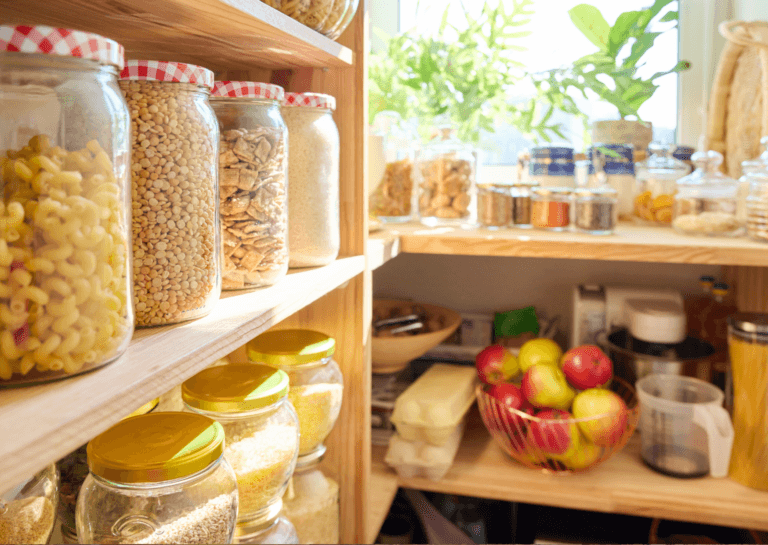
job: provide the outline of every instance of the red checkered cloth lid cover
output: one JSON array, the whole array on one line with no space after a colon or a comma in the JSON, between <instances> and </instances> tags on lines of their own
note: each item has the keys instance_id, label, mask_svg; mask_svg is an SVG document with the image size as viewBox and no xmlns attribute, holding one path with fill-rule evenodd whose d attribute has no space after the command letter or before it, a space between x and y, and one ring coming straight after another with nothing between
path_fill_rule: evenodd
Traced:
<instances>
[{"instance_id":1,"label":"red checkered cloth lid cover","mask_svg":"<svg viewBox=\"0 0 768 545\"><path fill-rule=\"evenodd\" d=\"M191 83L212 88L214 83L214 73L209 69L195 65L177 62L146 60L128 60L119 77L124 80L142 80L179 83Z\"/></svg>"},{"instance_id":2,"label":"red checkered cloth lid cover","mask_svg":"<svg viewBox=\"0 0 768 545\"><path fill-rule=\"evenodd\" d=\"M237 81L216 81L211 92L212 97L251 98L258 98L279 101L283 101L284 97L284 89L277 85L257 82Z\"/></svg>"},{"instance_id":3,"label":"red checkered cloth lid cover","mask_svg":"<svg viewBox=\"0 0 768 545\"><path fill-rule=\"evenodd\" d=\"M287 92L283 103L284 106L304 107L310 107L335 110L336 106L336 98L330 95L315 93L295 93Z\"/></svg>"}]
</instances>

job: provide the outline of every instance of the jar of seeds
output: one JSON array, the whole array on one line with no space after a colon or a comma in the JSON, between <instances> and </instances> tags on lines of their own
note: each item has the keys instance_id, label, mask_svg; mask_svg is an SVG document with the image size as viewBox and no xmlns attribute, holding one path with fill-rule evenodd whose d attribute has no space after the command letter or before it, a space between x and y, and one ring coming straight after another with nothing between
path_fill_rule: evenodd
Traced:
<instances>
[{"instance_id":1,"label":"jar of seeds","mask_svg":"<svg viewBox=\"0 0 768 545\"><path fill-rule=\"evenodd\" d=\"M521 184L513 184L511 188L512 212L512 223L515 227L522 228L531 228L532 204L532 195L533 191L537 186L519 183Z\"/></svg>"},{"instance_id":2,"label":"jar of seeds","mask_svg":"<svg viewBox=\"0 0 768 545\"><path fill-rule=\"evenodd\" d=\"M591 234L600 235L612 234L617 223L618 207L618 198L616 190L609 186L592 188L581 188L575 192L574 201L574 224L577 230Z\"/></svg>"},{"instance_id":3,"label":"jar of seeds","mask_svg":"<svg viewBox=\"0 0 768 545\"><path fill-rule=\"evenodd\" d=\"M55 465L49 465L32 477L18 484L0 496L0 544L47 544L50 538L56 518L56 508L59 489L59 477Z\"/></svg>"},{"instance_id":4,"label":"jar of seeds","mask_svg":"<svg viewBox=\"0 0 768 545\"><path fill-rule=\"evenodd\" d=\"M512 220L512 210L513 204L509 185L501 184L478 184L478 204L477 208L478 218L478 224L483 227L490 229L497 229L507 227Z\"/></svg>"},{"instance_id":5,"label":"jar of seeds","mask_svg":"<svg viewBox=\"0 0 768 545\"><path fill-rule=\"evenodd\" d=\"M133 252L134 291L137 326L158 326L198 318L209 313L219 298L221 289L218 171L218 123L208 100L214 73L202 67L172 62L136 60L127 62L120 83L131 113L132 160Z\"/></svg>"}]
</instances>

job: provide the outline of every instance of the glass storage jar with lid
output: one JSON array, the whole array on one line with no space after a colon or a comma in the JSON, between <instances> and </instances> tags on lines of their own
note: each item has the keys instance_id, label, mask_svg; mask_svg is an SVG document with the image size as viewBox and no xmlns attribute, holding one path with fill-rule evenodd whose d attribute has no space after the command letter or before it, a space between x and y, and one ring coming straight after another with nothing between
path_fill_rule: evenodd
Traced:
<instances>
[{"instance_id":1,"label":"glass storage jar with lid","mask_svg":"<svg viewBox=\"0 0 768 545\"><path fill-rule=\"evenodd\" d=\"M270 84L238 81L215 81L210 102L220 124L221 136L219 151L219 181L221 233L223 248L222 263L222 290L233 290L272 285L285 276L288 269L288 209L287 194L288 154L287 129L280 113L284 92L280 86Z\"/></svg>"},{"instance_id":2,"label":"glass storage jar with lid","mask_svg":"<svg viewBox=\"0 0 768 545\"><path fill-rule=\"evenodd\" d=\"M575 186L575 173L574 150L568 147L537 147L532 149L529 166L529 182L542 187L566 187L570 188Z\"/></svg>"},{"instance_id":3,"label":"glass storage jar with lid","mask_svg":"<svg viewBox=\"0 0 768 545\"><path fill-rule=\"evenodd\" d=\"M264 365L244 363L207 368L182 384L182 397L187 410L212 418L223 426L226 438L224 456L234 471L238 482L239 507L236 539L262 531L273 525L282 508L282 497L295 466L299 447L299 423L295 410L288 400L289 378L284 371Z\"/></svg>"},{"instance_id":4,"label":"glass storage jar with lid","mask_svg":"<svg viewBox=\"0 0 768 545\"><path fill-rule=\"evenodd\" d=\"M51 380L90 370L115 360L125 351L133 332L132 284L128 268L130 251L129 111L117 85L117 75L124 62L123 49L118 43L95 34L43 26L0 26L0 115L3 121L0 136L3 199L0 203L0 275L4 280L0 304L5 310L0 331L0 385Z\"/></svg>"},{"instance_id":5,"label":"glass storage jar with lid","mask_svg":"<svg viewBox=\"0 0 768 545\"><path fill-rule=\"evenodd\" d=\"M342 401L343 387L343 379L339 365L332 359L336 344L334 339L320 332L309 330L290 329L270 331L262 334L247 344L247 354L251 362L264 364L283 370L288 374L290 385L288 396L298 415L300 434L299 458L325 450L323 443L331 431L339 415Z\"/></svg>"},{"instance_id":6,"label":"glass storage jar with lid","mask_svg":"<svg viewBox=\"0 0 768 545\"><path fill-rule=\"evenodd\" d=\"M412 217L413 207L413 138L404 127L400 116L393 112L382 112L376 118L370 134L369 159L369 214L386 223L401 223L409 221Z\"/></svg>"},{"instance_id":7,"label":"glass storage jar with lid","mask_svg":"<svg viewBox=\"0 0 768 545\"><path fill-rule=\"evenodd\" d=\"M568 188L540 188L533 188L531 215L531 223L533 227L543 229L554 231L564 231L569 228L571 219L571 209L572 189Z\"/></svg>"},{"instance_id":8,"label":"glass storage jar with lid","mask_svg":"<svg viewBox=\"0 0 768 545\"><path fill-rule=\"evenodd\" d=\"M628 220L633 218L636 183L633 145L627 144L597 144L588 150L590 163L588 170L589 176L588 186L597 187L608 185L616 190L618 199L618 218L622 220Z\"/></svg>"},{"instance_id":9,"label":"glass storage jar with lid","mask_svg":"<svg viewBox=\"0 0 768 545\"><path fill-rule=\"evenodd\" d=\"M574 226L579 231L596 235L608 235L613 233L617 222L618 210L618 198L616 190L609 186L591 188L581 188L576 190L574 195Z\"/></svg>"},{"instance_id":10,"label":"glass storage jar with lid","mask_svg":"<svg viewBox=\"0 0 768 545\"><path fill-rule=\"evenodd\" d=\"M477 208L478 224L482 227L489 229L496 229L508 227L512 221L513 207L513 199L511 193L511 187L507 184L479 184L478 189Z\"/></svg>"},{"instance_id":11,"label":"glass storage jar with lid","mask_svg":"<svg viewBox=\"0 0 768 545\"><path fill-rule=\"evenodd\" d=\"M219 201L217 154L219 140L218 123L208 99L213 83L213 72L201 67L182 63L141 60L126 61L120 83L131 111L133 214L133 268L137 326L159 326L198 318L209 313L219 298L221 292Z\"/></svg>"},{"instance_id":12,"label":"glass storage jar with lid","mask_svg":"<svg viewBox=\"0 0 768 545\"><path fill-rule=\"evenodd\" d=\"M248 533L237 537L237 543L245 545L265 545L269 544L276 545L291 545L300 543L296 529L292 523L284 516L279 516L266 527L261 527L253 531L248 530Z\"/></svg>"},{"instance_id":13,"label":"glass storage jar with lid","mask_svg":"<svg viewBox=\"0 0 768 545\"><path fill-rule=\"evenodd\" d=\"M51 464L30 478L20 483L0 496L0 543L7 544L47 544L50 538L56 518L56 508L59 485L58 473L55 466Z\"/></svg>"},{"instance_id":14,"label":"glass storage jar with lid","mask_svg":"<svg viewBox=\"0 0 768 545\"><path fill-rule=\"evenodd\" d=\"M532 192L537 186L521 183L517 183L512 185L510 192L512 200L512 225L519 228L531 228L532 201Z\"/></svg>"},{"instance_id":15,"label":"glass storage jar with lid","mask_svg":"<svg viewBox=\"0 0 768 545\"><path fill-rule=\"evenodd\" d=\"M748 194L745 200L746 216L746 227L747 235L754 240L763 241L768 241L768 165L761 165L762 167L746 174L743 177L749 184Z\"/></svg>"},{"instance_id":16,"label":"glass storage jar with lid","mask_svg":"<svg viewBox=\"0 0 768 545\"><path fill-rule=\"evenodd\" d=\"M652 143L649 147L650 158L636 165L636 187L634 201L634 213L636 217L649 223L670 225L672 218L672 211L675 194L677 190L677 180L685 176L690 172L690 168L684 163L675 159L671 156L672 148L658 143Z\"/></svg>"},{"instance_id":17,"label":"glass storage jar with lid","mask_svg":"<svg viewBox=\"0 0 768 545\"><path fill-rule=\"evenodd\" d=\"M307 0L303 1L283 0L261 0L266 4L278 10L313 30L326 34L330 32L334 24L338 24L338 22L346 11L346 6L350 0ZM330 20L332 16L336 19L336 23ZM339 15L339 10L341 10L341 17Z\"/></svg>"},{"instance_id":18,"label":"glass storage jar with lid","mask_svg":"<svg viewBox=\"0 0 768 545\"><path fill-rule=\"evenodd\" d=\"M90 473L86 479L78 499L76 517L78 537L81 543L231 543L235 529L238 506L237 483L235 474L223 455L225 434L222 425L202 414L159 412L125 419L90 441L87 448Z\"/></svg>"},{"instance_id":19,"label":"glass storage jar with lid","mask_svg":"<svg viewBox=\"0 0 768 545\"><path fill-rule=\"evenodd\" d=\"M675 196L673 227L683 234L718 236L735 236L741 234L743 227L736 217L737 205L738 182L720 172L719 168L723 160L723 155L715 151L694 153L693 160L697 168L693 173L678 180L677 185L678 190Z\"/></svg>"},{"instance_id":20,"label":"glass storage jar with lid","mask_svg":"<svg viewBox=\"0 0 768 545\"><path fill-rule=\"evenodd\" d=\"M342 19L340 19L338 26L333 28L328 35L331 39L335 40L339 38L342 33L347 29L355 17L359 4L359 0L349 0L349 3Z\"/></svg>"}]
</instances>

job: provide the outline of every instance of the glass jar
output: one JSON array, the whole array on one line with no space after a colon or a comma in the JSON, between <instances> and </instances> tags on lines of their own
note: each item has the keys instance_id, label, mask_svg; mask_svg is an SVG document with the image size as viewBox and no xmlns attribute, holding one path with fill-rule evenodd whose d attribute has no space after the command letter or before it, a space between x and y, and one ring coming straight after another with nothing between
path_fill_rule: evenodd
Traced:
<instances>
[{"instance_id":1,"label":"glass jar","mask_svg":"<svg viewBox=\"0 0 768 545\"><path fill-rule=\"evenodd\" d=\"M400 126L402 122L398 114L383 112L377 116L370 135L369 160L369 214L385 223L400 223L407 222L412 218L413 200L413 156L412 139Z\"/></svg>"},{"instance_id":2,"label":"glass jar","mask_svg":"<svg viewBox=\"0 0 768 545\"><path fill-rule=\"evenodd\" d=\"M613 234L617 222L618 208L618 197L615 189L609 186L592 188L581 188L575 192L574 205L574 226L579 231L596 235L606 235Z\"/></svg>"},{"instance_id":3,"label":"glass jar","mask_svg":"<svg viewBox=\"0 0 768 545\"><path fill-rule=\"evenodd\" d=\"M692 159L693 154L696 152L695 148L688 146L676 146L672 154L673 158L677 160L682 162L688 166L690 172L695 168Z\"/></svg>"},{"instance_id":4,"label":"glass jar","mask_svg":"<svg viewBox=\"0 0 768 545\"><path fill-rule=\"evenodd\" d=\"M449 127L443 127L437 130L437 136L428 144L418 152L416 162L416 178L419 189L419 216L422 223L429 226L444 225L470 225L474 223L472 216L476 210L475 199L475 180L477 169L477 154L475 150L465 145L457 139L455 130Z\"/></svg>"},{"instance_id":5,"label":"glass jar","mask_svg":"<svg viewBox=\"0 0 768 545\"><path fill-rule=\"evenodd\" d=\"M123 49L118 43L94 34L43 26L0 26L0 110L3 122L0 131L3 200L0 204L0 277L4 279L0 302L2 321L0 328L0 385L39 382L85 372L113 361L125 351L133 333L132 285L129 271L130 211L128 183L129 149L129 112L117 85L117 75L124 62Z\"/></svg>"},{"instance_id":6,"label":"glass jar","mask_svg":"<svg viewBox=\"0 0 768 545\"><path fill-rule=\"evenodd\" d=\"M265 528L262 527L246 534L237 536L237 543L247 545L265 545L269 544L284 545L296 545L300 544L297 532L293 524L284 516L280 516L271 523L271 525Z\"/></svg>"},{"instance_id":7,"label":"glass jar","mask_svg":"<svg viewBox=\"0 0 768 545\"><path fill-rule=\"evenodd\" d=\"M59 490L59 478L55 465L51 464L36 474L31 478L24 481L0 496L0 543L7 544L46 544L50 540L56 517L56 507Z\"/></svg>"},{"instance_id":8,"label":"glass jar","mask_svg":"<svg viewBox=\"0 0 768 545\"><path fill-rule=\"evenodd\" d=\"M768 165L759 160L752 160L750 161L742 161L741 166L741 170L742 174L738 180L739 184L737 196L737 218L742 224L746 224L747 220L747 205L751 187L752 175L768 169Z\"/></svg>"},{"instance_id":9,"label":"glass jar","mask_svg":"<svg viewBox=\"0 0 768 545\"><path fill-rule=\"evenodd\" d=\"M563 231L567 230L570 224L571 201L572 191L570 188L534 188L532 196L532 204L531 223L533 227L543 229L554 231Z\"/></svg>"},{"instance_id":10,"label":"glass jar","mask_svg":"<svg viewBox=\"0 0 768 545\"><path fill-rule=\"evenodd\" d=\"M567 147L538 147L532 149L529 165L529 178L530 183L546 188L557 187L555 188L565 187L570 188L575 187L575 174L574 149Z\"/></svg>"},{"instance_id":11,"label":"glass jar","mask_svg":"<svg viewBox=\"0 0 768 545\"><path fill-rule=\"evenodd\" d=\"M650 156L647 160L636 165L636 185L634 201L634 213L637 218L653 224L671 224L674 196L677 190L677 180L688 174L690 170L686 164L673 158L670 153L671 149L654 142L649 148Z\"/></svg>"},{"instance_id":12,"label":"glass jar","mask_svg":"<svg viewBox=\"0 0 768 545\"><path fill-rule=\"evenodd\" d=\"M744 230L736 216L737 204L738 182L720 172L719 168L723 160L723 155L715 151L694 153L693 160L697 168L693 173L677 181L678 192L675 196L673 227L683 234L718 236L737 236Z\"/></svg>"},{"instance_id":13,"label":"glass jar","mask_svg":"<svg viewBox=\"0 0 768 545\"><path fill-rule=\"evenodd\" d=\"M186 410L204 415L217 421L223 426L226 438L225 458L237 475L239 503L237 535L251 535L256 527L266 528L272 525L282 508L282 497L295 466L299 447L299 423L296 413L288 399L289 383L288 375L283 371L267 366L246 363L207 368L182 384L182 395ZM241 533L241 528L249 529Z\"/></svg>"},{"instance_id":14,"label":"glass jar","mask_svg":"<svg viewBox=\"0 0 768 545\"><path fill-rule=\"evenodd\" d=\"M90 473L84 483L78 500L76 517L78 537L81 543L231 543L235 528L238 506L237 483L234 472L224 457L224 431L220 423L199 414L158 412L130 418L122 421L90 441L87 448Z\"/></svg>"},{"instance_id":15,"label":"glass jar","mask_svg":"<svg viewBox=\"0 0 768 545\"><path fill-rule=\"evenodd\" d=\"M624 220L633 220L636 183L633 146L622 144L598 144L589 149L590 164L588 185L592 187L599 187L607 185L615 189L618 197L618 218Z\"/></svg>"},{"instance_id":16,"label":"glass jar","mask_svg":"<svg viewBox=\"0 0 768 545\"><path fill-rule=\"evenodd\" d=\"M306 0L301 2L289 0L261 0L266 4L278 10L315 31L326 33L330 28L327 22L332 13L335 6L336 0Z\"/></svg>"},{"instance_id":17,"label":"glass jar","mask_svg":"<svg viewBox=\"0 0 768 545\"><path fill-rule=\"evenodd\" d=\"M60 490L58 500L58 514L61 524L61 532L64 543L78 543L76 524L76 511L77 499L83 483L88 474L87 453L87 443L57 462L56 466L60 475ZM125 418L151 413L156 408L159 402L159 397L145 404Z\"/></svg>"},{"instance_id":18,"label":"glass jar","mask_svg":"<svg viewBox=\"0 0 768 545\"><path fill-rule=\"evenodd\" d=\"M512 223L515 227L522 228L531 228L532 204L532 192L537 187L527 184L517 183L519 184L513 184L510 191L512 203Z\"/></svg>"},{"instance_id":19,"label":"glass jar","mask_svg":"<svg viewBox=\"0 0 768 545\"><path fill-rule=\"evenodd\" d=\"M490 229L496 229L508 227L512 221L513 202L509 184L479 184L477 191L478 195L477 200L477 208L478 224L482 227Z\"/></svg>"},{"instance_id":20,"label":"glass jar","mask_svg":"<svg viewBox=\"0 0 768 545\"><path fill-rule=\"evenodd\" d=\"M133 254L134 294L137 326L159 326L198 318L208 314L219 299L221 289L218 166L218 123L208 100L210 89L213 85L213 73L205 68L181 63L139 60L127 61L119 82L131 110L133 211Z\"/></svg>"},{"instance_id":21,"label":"glass jar","mask_svg":"<svg viewBox=\"0 0 768 545\"><path fill-rule=\"evenodd\" d=\"M272 84L235 81L216 81L212 90L210 102L220 124L221 136L219 151L219 181L221 236L223 245L222 266L222 290L233 290L272 285L284 277L288 269L288 212L287 192L288 154L287 129L281 115L280 107L284 96L283 88Z\"/></svg>"},{"instance_id":22,"label":"glass jar","mask_svg":"<svg viewBox=\"0 0 768 545\"><path fill-rule=\"evenodd\" d=\"M768 166L763 165L763 169L747 173L744 177L749 184L749 189L748 194L745 200L746 216L746 225L747 235L751 238L758 241L768 241Z\"/></svg>"},{"instance_id":23,"label":"glass jar","mask_svg":"<svg viewBox=\"0 0 768 545\"><path fill-rule=\"evenodd\" d=\"M359 5L359 0L349 0L343 16L339 21L338 25L332 28L332 29L327 35L334 40L338 39L344 31L348 28L355 16Z\"/></svg>"},{"instance_id":24,"label":"glass jar","mask_svg":"<svg viewBox=\"0 0 768 545\"><path fill-rule=\"evenodd\" d=\"M297 412L300 430L300 440L299 457L326 450L323 443L331 431L339 415L343 391L343 378L339 367L332 357L335 351L335 340L319 331L292 329L271 331L262 334L247 344L248 357L251 362L264 364L283 370L288 374L290 386L288 397Z\"/></svg>"},{"instance_id":25,"label":"glass jar","mask_svg":"<svg viewBox=\"0 0 768 545\"><path fill-rule=\"evenodd\" d=\"M286 93L282 113L289 132L291 152L289 158L289 231L290 268L321 266L333 262L338 255L340 247L339 163L340 159L339 134L332 115L336 105L334 97L315 93Z\"/></svg>"}]
</instances>

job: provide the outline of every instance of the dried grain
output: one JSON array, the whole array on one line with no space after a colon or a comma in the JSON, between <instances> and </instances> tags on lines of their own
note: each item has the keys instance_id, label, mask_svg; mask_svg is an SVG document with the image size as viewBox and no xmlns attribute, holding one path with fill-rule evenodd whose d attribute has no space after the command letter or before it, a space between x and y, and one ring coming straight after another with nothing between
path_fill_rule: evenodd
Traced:
<instances>
[{"instance_id":1,"label":"dried grain","mask_svg":"<svg viewBox=\"0 0 768 545\"><path fill-rule=\"evenodd\" d=\"M285 496L283 512L294 526L302 544L339 544L339 509L338 500L339 488L337 483L333 480L324 476L320 470L315 470L310 472L294 476L291 486Z\"/></svg>"},{"instance_id":2,"label":"dried grain","mask_svg":"<svg viewBox=\"0 0 768 545\"><path fill-rule=\"evenodd\" d=\"M314 451L329 435L339 415L342 399L343 387L338 384L322 383L291 387L288 396L297 413L300 427L300 441L299 454L303 455Z\"/></svg>"},{"instance_id":3,"label":"dried grain","mask_svg":"<svg viewBox=\"0 0 768 545\"><path fill-rule=\"evenodd\" d=\"M0 544L46 544L54 524L54 517L55 513L53 504L48 498L40 496L10 501L4 504L4 509L0 515Z\"/></svg>"},{"instance_id":4,"label":"dried grain","mask_svg":"<svg viewBox=\"0 0 768 545\"><path fill-rule=\"evenodd\" d=\"M160 527L147 537L131 543L144 544L225 544L231 542L234 530L237 511L234 496L227 494L222 494L181 517Z\"/></svg>"}]
</instances>

